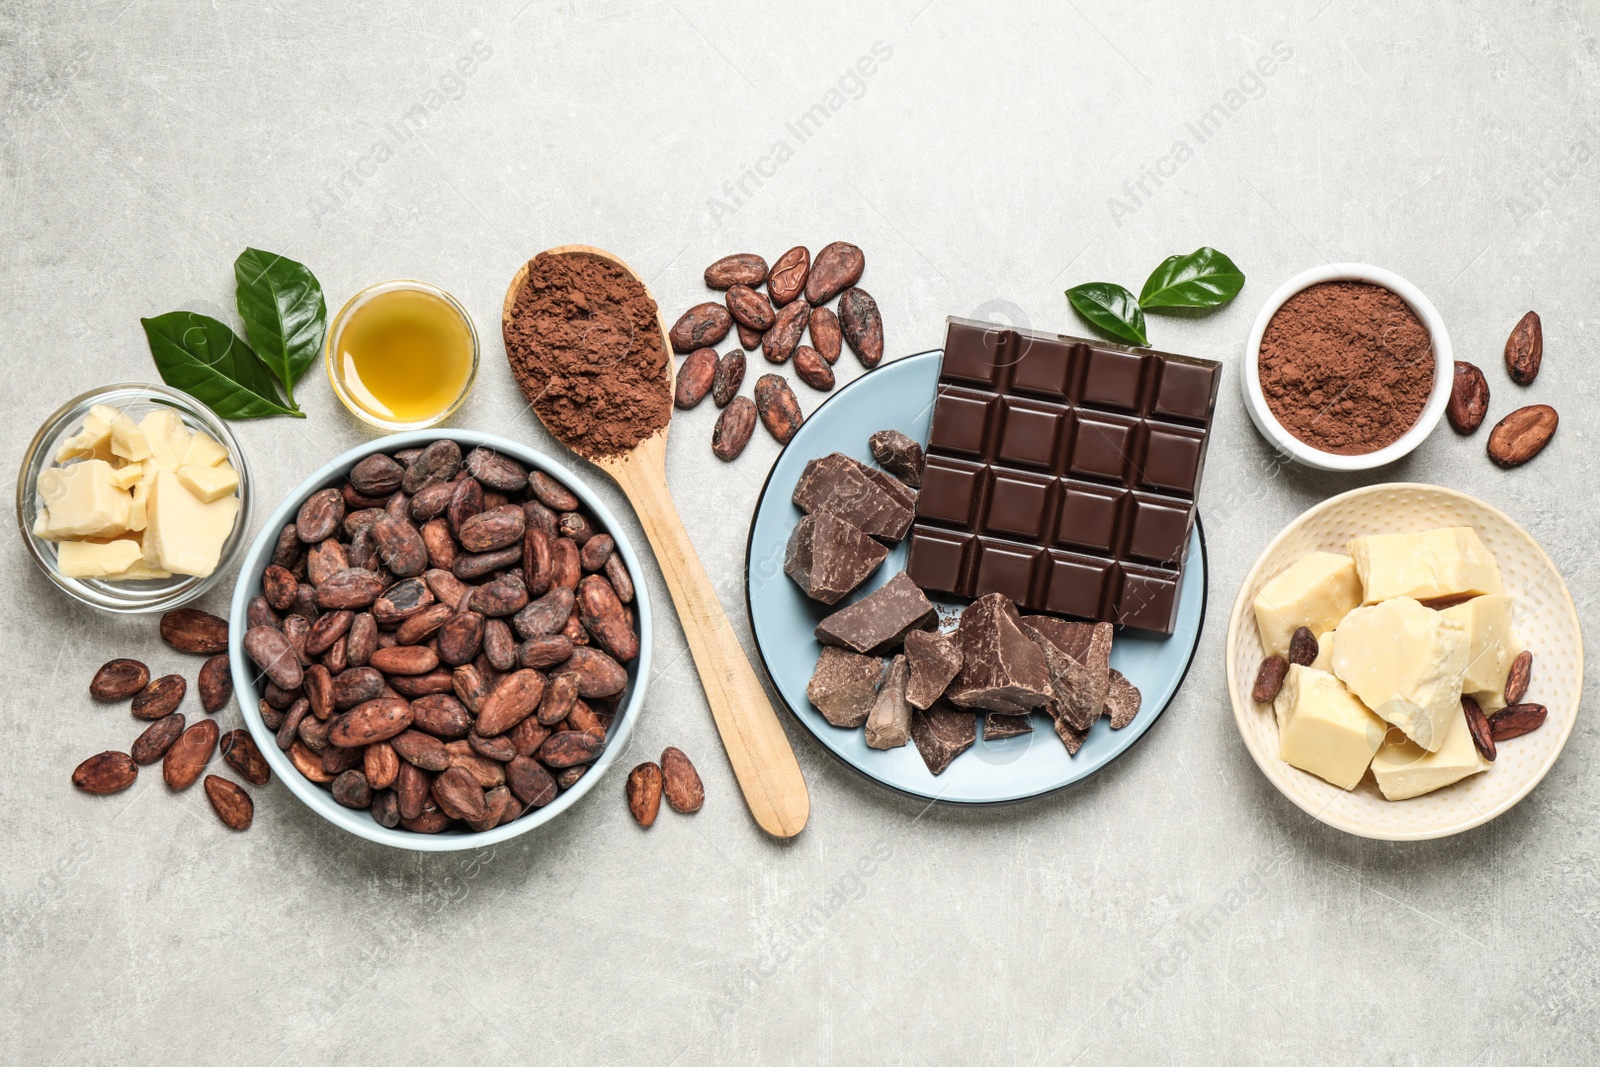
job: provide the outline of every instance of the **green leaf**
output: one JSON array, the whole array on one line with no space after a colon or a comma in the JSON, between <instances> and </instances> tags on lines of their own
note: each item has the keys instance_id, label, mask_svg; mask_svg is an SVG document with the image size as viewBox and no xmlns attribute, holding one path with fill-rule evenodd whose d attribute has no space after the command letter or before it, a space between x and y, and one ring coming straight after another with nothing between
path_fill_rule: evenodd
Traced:
<instances>
[{"instance_id":1,"label":"green leaf","mask_svg":"<svg viewBox=\"0 0 1600 1067\"><path fill-rule=\"evenodd\" d=\"M1076 311L1092 324L1115 338L1140 346L1148 346L1145 328L1145 319L1138 302L1130 291L1114 283L1092 282L1077 286L1066 291L1066 296Z\"/></svg>"},{"instance_id":2,"label":"green leaf","mask_svg":"<svg viewBox=\"0 0 1600 1067\"><path fill-rule=\"evenodd\" d=\"M1168 257L1150 276L1142 290L1139 301L1143 308L1214 308L1230 302L1242 288L1246 278L1226 255L1210 247L1201 247L1189 255Z\"/></svg>"},{"instance_id":3,"label":"green leaf","mask_svg":"<svg viewBox=\"0 0 1600 1067\"><path fill-rule=\"evenodd\" d=\"M284 406L267 365L225 324L213 318L193 312L179 311L141 320L162 381L203 401L224 419L242 419L278 415L305 417L303 413Z\"/></svg>"},{"instance_id":4,"label":"green leaf","mask_svg":"<svg viewBox=\"0 0 1600 1067\"><path fill-rule=\"evenodd\" d=\"M320 284L303 264L269 252L248 247L235 261L236 303L248 336L257 353L283 387L290 406L297 409L292 387L319 356L326 329L326 307Z\"/></svg>"}]
</instances>

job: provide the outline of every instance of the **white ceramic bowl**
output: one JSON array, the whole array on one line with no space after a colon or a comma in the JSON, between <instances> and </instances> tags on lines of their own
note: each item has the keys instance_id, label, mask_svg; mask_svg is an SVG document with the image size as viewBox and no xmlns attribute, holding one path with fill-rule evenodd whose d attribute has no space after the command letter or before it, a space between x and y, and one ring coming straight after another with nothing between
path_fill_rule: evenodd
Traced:
<instances>
[{"instance_id":1,"label":"white ceramic bowl","mask_svg":"<svg viewBox=\"0 0 1600 1067\"><path fill-rule=\"evenodd\" d=\"M1323 501L1296 518L1267 546L1243 582L1233 609L1227 637L1227 677L1236 725L1253 759L1272 783L1297 806L1324 823L1355 835L1384 840L1420 840L1449 836L1490 821L1525 797L1554 765L1574 726L1583 689L1583 649L1577 614L1569 592L1550 558L1524 529L1504 513L1466 494L1429 485L1394 483L1360 488ZM1251 604L1263 585L1305 554L1319 550L1343 552L1350 537L1372 533L1407 532L1458 525L1472 526L1496 557L1507 594L1513 598L1515 624L1533 659L1532 683L1525 699L1548 706L1548 719L1537 731L1499 744L1495 763L1486 771L1432 793L1395 803L1384 799L1369 774L1349 793L1278 758L1278 732L1271 706L1254 702L1250 692L1264 652Z\"/></svg>"},{"instance_id":2,"label":"white ceramic bowl","mask_svg":"<svg viewBox=\"0 0 1600 1067\"><path fill-rule=\"evenodd\" d=\"M1436 427L1445 413L1453 383L1453 351L1448 332L1436 308L1414 285L1391 271L1361 263L1335 263L1308 269L1283 284L1269 298L1254 321L1244 355L1244 372L1240 377L1246 408L1258 431L1289 458L1316 469L1336 471L1367 470L1395 462L1415 449ZM1394 443L1372 452L1358 455L1341 455L1318 450L1295 437L1279 423L1268 405L1261 386L1259 371L1259 349L1264 332L1274 315L1289 298L1311 286L1330 281L1359 281L1383 286L1403 299L1430 332L1435 358L1435 377L1431 394L1416 424Z\"/></svg>"},{"instance_id":3,"label":"white ceramic bowl","mask_svg":"<svg viewBox=\"0 0 1600 1067\"><path fill-rule=\"evenodd\" d=\"M332 824L366 839L393 847L432 852L461 850L498 844L553 820L578 802L600 779L622 751L641 710L650 673L652 627L649 597L639 559L628 537L601 499L583 482L539 452L505 438L468 430L439 428L384 436L344 452L307 478L273 511L246 555L232 599L229 622L231 666L235 689L247 728L277 777L304 803ZM380 826L367 810L354 810L339 805L328 790L303 777L276 743L275 734L260 717L257 674L242 648L247 602L261 590L261 576L271 558L279 531L293 520L305 499L322 488L339 484L354 465L369 454L421 447L445 437L461 443L464 452L480 444L549 474L570 490L609 534L635 582L635 609L641 644L641 654L628 666L628 691L609 730L606 748L584 776L550 804L486 832L450 831L433 835Z\"/></svg>"}]
</instances>

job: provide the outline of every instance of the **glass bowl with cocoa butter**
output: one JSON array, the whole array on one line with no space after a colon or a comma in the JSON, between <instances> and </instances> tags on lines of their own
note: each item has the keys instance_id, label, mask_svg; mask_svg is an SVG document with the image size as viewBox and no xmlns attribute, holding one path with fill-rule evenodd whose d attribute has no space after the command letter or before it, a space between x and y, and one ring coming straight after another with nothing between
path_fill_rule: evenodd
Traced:
<instances>
[{"instance_id":1,"label":"glass bowl with cocoa butter","mask_svg":"<svg viewBox=\"0 0 1600 1067\"><path fill-rule=\"evenodd\" d=\"M1247 410L1260 433L1287 457L1313 468L1332 471L1370 470L1396 461L1413 451L1438 425L1448 404L1453 374L1453 352L1448 332L1436 308L1417 287L1393 272L1363 263L1338 263L1312 268L1290 279L1272 294L1256 317L1246 346L1244 374L1240 376Z\"/></svg>"}]
</instances>

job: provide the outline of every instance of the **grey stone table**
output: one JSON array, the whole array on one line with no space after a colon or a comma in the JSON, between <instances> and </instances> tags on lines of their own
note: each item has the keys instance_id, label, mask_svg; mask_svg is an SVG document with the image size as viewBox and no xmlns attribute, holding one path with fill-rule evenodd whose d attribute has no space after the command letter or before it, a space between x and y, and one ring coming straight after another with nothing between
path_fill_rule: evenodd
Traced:
<instances>
[{"instance_id":1,"label":"grey stone table","mask_svg":"<svg viewBox=\"0 0 1600 1067\"><path fill-rule=\"evenodd\" d=\"M236 836L217 823L199 789L172 796L153 775L109 800L76 794L67 774L86 755L131 741L137 724L86 699L89 674L112 654L192 670L156 640L153 618L113 619L71 605L34 572L16 536L4 541L0 624L0 1059L12 1064L269 1063L1548 1063L1590 1061L1600 1028L1597 732L1585 714L1550 777L1517 808L1479 830L1432 844L1375 844L1323 828L1282 799L1252 764L1231 722L1221 664L1226 612L1244 572L1274 532L1315 500L1370 480L1281 468L1248 424L1233 379L1251 317L1278 282L1319 261L1358 259L1395 269L1430 294L1462 355L1493 369L1507 330L1531 306L1547 331L1545 372L1523 393L1495 374L1497 414L1523 398L1557 404L1564 424L1545 456L1509 474L1445 429L1382 478L1440 482L1512 512L1550 549L1586 615L1600 589L1595 553L1595 269L1600 133L1590 122L1600 71L1595 5L1381 4L1367 0L1135 5L1094 0L976 5L944 0L767 5L655 2L181 4L172 0L69 0L0 7L0 359L0 444L13 465L44 414L82 389L153 373L137 319L183 306L230 316L232 259L248 243L311 264L335 304L372 280L419 276L461 295L486 335L483 373L457 421L552 449L507 375L495 324L507 279L537 249L577 241L616 250L646 275L670 315L704 296L699 271L720 254L848 239L863 246L894 356L938 346L947 314L1077 330L1061 290L1097 278L1136 287L1162 257L1209 243L1230 253L1251 278L1235 304L1209 317L1153 320L1153 344L1229 362L1202 507L1209 535L1213 600L1194 671L1152 735L1106 772L1068 793L997 811L927 808L865 783L789 724L815 805L809 829L789 845L764 838L741 805L675 621L663 614L649 704L622 767L679 744L699 761L709 796L704 812L638 830L623 804L620 772L553 826L486 852L429 858L367 845L324 824L277 783L258 792L255 828ZM669 471L684 518L741 631L744 523L777 447L762 435L733 467L711 457L709 404L674 423ZM318 463L368 436L314 376L302 390L311 417L240 425L265 511Z\"/></svg>"}]
</instances>

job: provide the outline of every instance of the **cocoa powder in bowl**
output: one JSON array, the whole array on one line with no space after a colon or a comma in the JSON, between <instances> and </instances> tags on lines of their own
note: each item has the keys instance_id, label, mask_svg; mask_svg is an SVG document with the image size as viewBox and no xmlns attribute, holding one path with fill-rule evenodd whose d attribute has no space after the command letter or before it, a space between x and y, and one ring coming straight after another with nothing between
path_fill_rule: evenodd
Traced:
<instances>
[{"instance_id":1,"label":"cocoa powder in bowl","mask_svg":"<svg viewBox=\"0 0 1600 1067\"><path fill-rule=\"evenodd\" d=\"M667 425L672 410L667 358L656 304L642 284L620 265L590 252L542 253L533 259L502 328L511 370L540 420L557 439L586 458L593 460L626 452Z\"/></svg>"},{"instance_id":2,"label":"cocoa powder in bowl","mask_svg":"<svg viewBox=\"0 0 1600 1067\"><path fill-rule=\"evenodd\" d=\"M1436 360L1428 328L1399 296L1383 286L1360 281L1335 281L1313 285L1287 299L1266 326L1259 348L1259 379L1267 405L1284 430L1312 448L1338 455L1364 455L1393 444L1418 422L1435 385Z\"/></svg>"}]
</instances>

